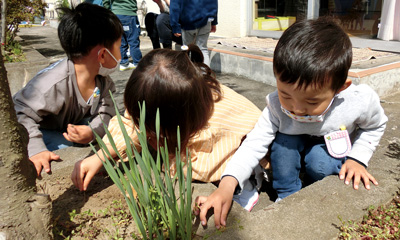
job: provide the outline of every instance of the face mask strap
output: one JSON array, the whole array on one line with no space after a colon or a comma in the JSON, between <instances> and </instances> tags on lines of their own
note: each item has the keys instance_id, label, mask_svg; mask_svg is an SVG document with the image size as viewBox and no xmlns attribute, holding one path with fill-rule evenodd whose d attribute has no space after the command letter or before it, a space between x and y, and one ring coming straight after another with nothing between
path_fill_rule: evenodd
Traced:
<instances>
[{"instance_id":1,"label":"face mask strap","mask_svg":"<svg viewBox=\"0 0 400 240\"><path fill-rule=\"evenodd\" d=\"M334 100L338 95L339 94L335 94L330 103L326 109L322 114L319 114L322 116L326 114L326 113L330 108L334 101Z\"/></svg>"},{"instance_id":2,"label":"face mask strap","mask_svg":"<svg viewBox=\"0 0 400 240\"><path fill-rule=\"evenodd\" d=\"M104 48L116 62L119 63L121 60L118 61L110 51L106 48ZM98 56L100 54L101 48L98 52Z\"/></svg>"}]
</instances>

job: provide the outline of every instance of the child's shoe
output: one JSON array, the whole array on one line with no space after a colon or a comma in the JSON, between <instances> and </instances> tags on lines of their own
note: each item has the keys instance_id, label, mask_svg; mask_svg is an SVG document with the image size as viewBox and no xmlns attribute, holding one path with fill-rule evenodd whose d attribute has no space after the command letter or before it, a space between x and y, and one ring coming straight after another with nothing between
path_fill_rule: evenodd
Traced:
<instances>
[{"instance_id":1,"label":"child's shoe","mask_svg":"<svg viewBox=\"0 0 400 240\"><path fill-rule=\"evenodd\" d=\"M132 63L129 62L129 63L122 65L121 63L120 67L120 71L123 71L132 69L136 68L136 65Z\"/></svg>"},{"instance_id":2,"label":"child's shoe","mask_svg":"<svg viewBox=\"0 0 400 240\"><path fill-rule=\"evenodd\" d=\"M254 187L253 189L249 191L250 190L243 189L240 195L235 195L233 196L233 200L238 203L245 209L250 212L254 206L258 203L259 198L259 194L256 188Z\"/></svg>"}]
</instances>

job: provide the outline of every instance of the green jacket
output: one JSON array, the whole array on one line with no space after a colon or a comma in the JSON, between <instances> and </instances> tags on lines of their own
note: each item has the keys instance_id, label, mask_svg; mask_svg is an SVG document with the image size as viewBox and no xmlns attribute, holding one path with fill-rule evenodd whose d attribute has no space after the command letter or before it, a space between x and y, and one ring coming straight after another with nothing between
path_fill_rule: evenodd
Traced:
<instances>
[{"instance_id":1,"label":"green jacket","mask_svg":"<svg viewBox=\"0 0 400 240\"><path fill-rule=\"evenodd\" d=\"M103 6L108 9L112 10L113 13L117 15L136 16L137 16L137 1L135 0L103 0Z\"/></svg>"}]
</instances>

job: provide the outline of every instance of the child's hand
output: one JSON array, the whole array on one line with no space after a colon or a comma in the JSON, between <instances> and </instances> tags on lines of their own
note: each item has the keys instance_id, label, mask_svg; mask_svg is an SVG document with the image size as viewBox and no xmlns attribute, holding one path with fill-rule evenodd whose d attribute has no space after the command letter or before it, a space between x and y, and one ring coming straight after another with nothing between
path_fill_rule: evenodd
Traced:
<instances>
[{"instance_id":1,"label":"child's hand","mask_svg":"<svg viewBox=\"0 0 400 240\"><path fill-rule=\"evenodd\" d=\"M339 177L341 180L345 180L345 184L348 185L353 177L353 186L356 191L359 187L359 183L361 178L364 183L365 188L369 190L370 188L370 181L376 185L378 185L378 183L374 177L366 170L364 166L353 160L349 159L342 165L342 167L339 173Z\"/></svg>"},{"instance_id":2,"label":"child's hand","mask_svg":"<svg viewBox=\"0 0 400 240\"><path fill-rule=\"evenodd\" d=\"M90 127L86 125L78 125L68 124L67 130L66 134L64 131L63 135L68 141L83 144L87 144L91 141L92 141L94 136L92 131Z\"/></svg>"},{"instance_id":3,"label":"child's hand","mask_svg":"<svg viewBox=\"0 0 400 240\"><path fill-rule=\"evenodd\" d=\"M200 215L200 220L202 225L206 227L207 223L206 214L210 208L214 208L214 219L216 228L219 229L221 225L226 227L226 218L232 203L233 195L235 189L238 183L236 179L229 176L225 176L221 181L218 188L208 197L198 196L195 200L194 215Z\"/></svg>"},{"instance_id":4,"label":"child's hand","mask_svg":"<svg viewBox=\"0 0 400 240\"><path fill-rule=\"evenodd\" d=\"M44 151L35 155L30 158L30 161L32 161L36 169L38 178L41 174L42 168L42 166L46 173L50 173L51 172L50 163L53 160L59 160L60 158L58 155L52 152L48 151Z\"/></svg>"},{"instance_id":5,"label":"child's hand","mask_svg":"<svg viewBox=\"0 0 400 240\"><path fill-rule=\"evenodd\" d=\"M75 165L73 171L71 175L71 181L72 179L74 185L81 191L86 191L89 184L91 180L94 176L100 169L102 167L102 163L100 159L95 155L93 155L83 160L78 161Z\"/></svg>"}]
</instances>

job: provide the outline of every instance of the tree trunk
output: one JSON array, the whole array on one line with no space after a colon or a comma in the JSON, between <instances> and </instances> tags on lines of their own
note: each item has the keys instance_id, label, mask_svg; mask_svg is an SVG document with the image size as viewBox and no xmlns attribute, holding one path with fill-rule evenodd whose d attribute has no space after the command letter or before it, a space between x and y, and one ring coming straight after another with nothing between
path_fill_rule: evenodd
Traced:
<instances>
[{"instance_id":1,"label":"tree trunk","mask_svg":"<svg viewBox=\"0 0 400 240\"><path fill-rule=\"evenodd\" d=\"M18 124L12 100L7 78L6 70L4 66L3 57L0 49L0 239L4 239L8 240L15 239L51 239L52 237L49 224L50 220L51 202L49 196L44 194L36 194L36 173L33 165L29 160L27 154L27 148L28 136L25 128Z\"/></svg>"},{"instance_id":2,"label":"tree trunk","mask_svg":"<svg viewBox=\"0 0 400 240\"><path fill-rule=\"evenodd\" d=\"M7 25L6 20L7 0L2 0L1 3L1 35L0 44L5 43L6 43L6 29Z\"/></svg>"}]
</instances>

